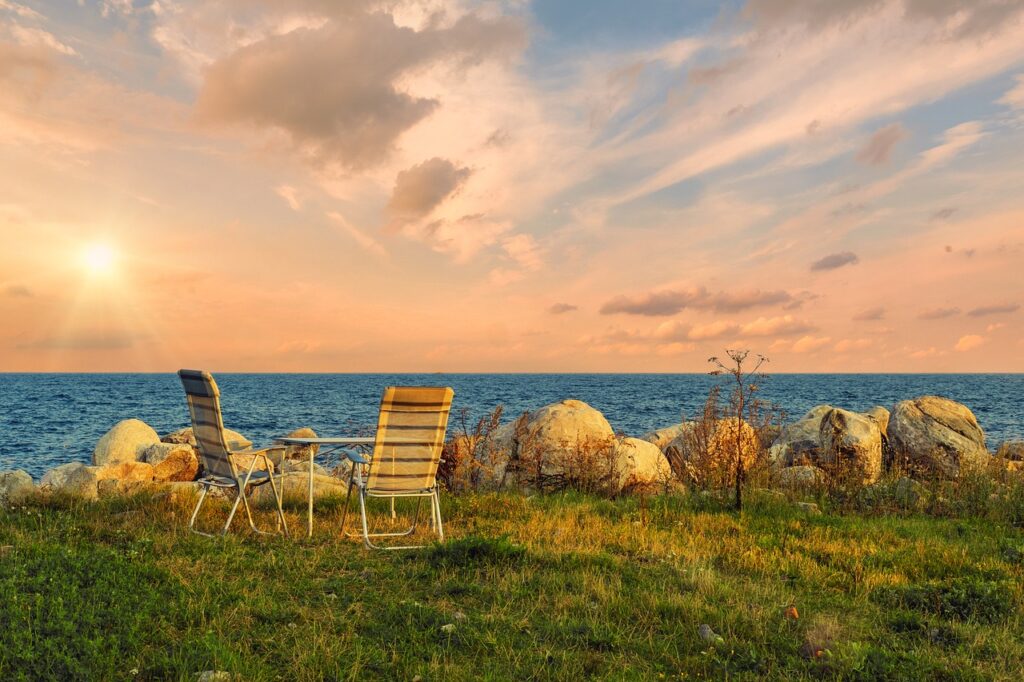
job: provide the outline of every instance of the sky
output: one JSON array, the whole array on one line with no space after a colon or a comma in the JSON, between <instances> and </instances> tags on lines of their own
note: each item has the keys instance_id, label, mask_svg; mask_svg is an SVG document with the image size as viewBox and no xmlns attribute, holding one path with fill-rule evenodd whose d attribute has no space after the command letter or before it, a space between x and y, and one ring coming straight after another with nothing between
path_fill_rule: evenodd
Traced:
<instances>
[{"instance_id":1,"label":"sky","mask_svg":"<svg viewBox=\"0 0 1024 682\"><path fill-rule=\"evenodd\" d=\"M1022 372L1024 364L1024 0L752 0L742 1L465 0L77 0L0 0L0 371L171 371L187 366L227 372L700 372L728 347L767 355L769 372Z\"/></svg>"}]
</instances>

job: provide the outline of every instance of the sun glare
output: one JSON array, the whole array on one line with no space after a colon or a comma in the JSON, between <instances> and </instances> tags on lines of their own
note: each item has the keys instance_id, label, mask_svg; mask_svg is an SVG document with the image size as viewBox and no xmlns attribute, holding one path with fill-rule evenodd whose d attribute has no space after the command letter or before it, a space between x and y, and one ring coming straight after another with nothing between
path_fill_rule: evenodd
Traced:
<instances>
[{"instance_id":1,"label":"sun glare","mask_svg":"<svg viewBox=\"0 0 1024 682\"><path fill-rule=\"evenodd\" d=\"M114 250L109 246L105 244L94 244L87 247L82 254L82 260L85 267L88 271L94 274L104 274L110 272L114 264L116 257Z\"/></svg>"}]
</instances>

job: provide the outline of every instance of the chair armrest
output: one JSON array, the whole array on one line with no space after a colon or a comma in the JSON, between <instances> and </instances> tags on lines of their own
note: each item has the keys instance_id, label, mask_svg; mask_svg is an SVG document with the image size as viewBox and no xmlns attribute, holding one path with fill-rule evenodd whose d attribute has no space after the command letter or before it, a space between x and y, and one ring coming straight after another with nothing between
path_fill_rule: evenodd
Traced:
<instances>
[{"instance_id":1,"label":"chair armrest","mask_svg":"<svg viewBox=\"0 0 1024 682\"><path fill-rule=\"evenodd\" d=\"M344 453L347 459L356 464L369 464L369 460L363 456L355 452L349 451L345 451Z\"/></svg>"}]
</instances>

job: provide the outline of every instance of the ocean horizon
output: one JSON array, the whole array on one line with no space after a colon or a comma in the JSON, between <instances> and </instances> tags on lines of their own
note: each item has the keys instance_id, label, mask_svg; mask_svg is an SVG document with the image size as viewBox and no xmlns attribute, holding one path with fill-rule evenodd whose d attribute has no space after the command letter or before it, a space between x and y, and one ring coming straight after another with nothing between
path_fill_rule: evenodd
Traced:
<instances>
[{"instance_id":1,"label":"ocean horizon","mask_svg":"<svg viewBox=\"0 0 1024 682\"><path fill-rule=\"evenodd\" d=\"M568 397L582 400L604 413L615 430L633 436L695 416L713 385L729 386L724 378L694 373L238 373L214 373L221 388L225 424L260 445L301 426L309 426L322 436L364 434L374 425L381 391L387 385L451 385L456 393L450 433L459 428L462 407L471 422L501 405L506 419ZM190 424L182 389L174 373L77 373L13 372L0 375L0 469L24 469L37 479L48 469L69 461L89 461L96 440L121 419L139 418L163 434ZM1005 440L1024 439L1021 398L1024 393L1024 373L943 374L783 373L766 376L759 397L780 407L791 422L815 405L828 404L859 411L878 405L891 409L897 401L929 394L941 395L968 405L984 429L990 450Z\"/></svg>"}]
</instances>

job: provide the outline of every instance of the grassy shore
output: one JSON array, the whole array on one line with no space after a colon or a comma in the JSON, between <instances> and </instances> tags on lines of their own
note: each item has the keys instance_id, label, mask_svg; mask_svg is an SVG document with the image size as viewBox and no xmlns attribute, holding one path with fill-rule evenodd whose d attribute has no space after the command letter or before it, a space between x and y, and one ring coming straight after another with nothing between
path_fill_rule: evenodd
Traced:
<instances>
[{"instance_id":1,"label":"grassy shore","mask_svg":"<svg viewBox=\"0 0 1024 682\"><path fill-rule=\"evenodd\" d=\"M186 532L188 507L144 494L90 504L57 499L37 501L0 514L0 679L194 679L201 670L225 670L247 680L392 679L686 679L1020 679L1024 658L1024 534L1008 523L911 515L811 515L776 497L754 495L740 516L713 498L683 495L609 501L570 494L539 497L481 494L444 498L449 542L420 552L379 553L338 538L340 503L321 502L313 540L254 537L243 531L214 541ZM723 639L708 642L697 634L706 623ZM296 503L288 514L294 528L301 528L301 508Z\"/></svg>"}]
</instances>

